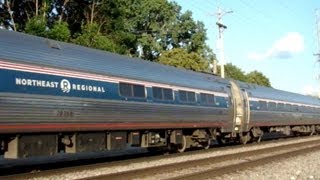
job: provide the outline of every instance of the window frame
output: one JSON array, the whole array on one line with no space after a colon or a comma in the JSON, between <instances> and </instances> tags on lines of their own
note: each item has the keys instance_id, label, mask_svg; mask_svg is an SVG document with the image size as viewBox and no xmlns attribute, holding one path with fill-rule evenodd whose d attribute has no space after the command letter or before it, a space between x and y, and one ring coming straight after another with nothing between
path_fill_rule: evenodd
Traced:
<instances>
[{"instance_id":1,"label":"window frame","mask_svg":"<svg viewBox=\"0 0 320 180\"><path fill-rule=\"evenodd\" d=\"M165 101L170 102L174 101L174 93L173 89L160 87L158 86L152 86L152 97L154 100L161 101ZM160 90L161 92L161 99L159 98L155 97L155 93L154 93L156 89ZM165 90L170 90L171 96L170 95L171 99L166 99L167 96L165 96Z\"/></svg>"},{"instance_id":2,"label":"window frame","mask_svg":"<svg viewBox=\"0 0 320 180\"><path fill-rule=\"evenodd\" d=\"M268 102L263 100L260 100L258 101L259 103L260 110L264 111L268 111Z\"/></svg>"},{"instance_id":3,"label":"window frame","mask_svg":"<svg viewBox=\"0 0 320 180\"><path fill-rule=\"evenodd\" d=\"M146 99L147 95L147 93L145 85L130 83L123 82L119 82L118 86L119 88L119 94L121 97L130 98ZM131 94L128 96L124 94L121 93L121 85L128 85L130 86L130 90ZM143 91L142 91L144 96L134 96L138 93L135 92L135 87L138 87L143 89Z\"/></svg>"},{"instance_id":4,"label":"window frame","mask_svg":"<svg viewBox=\"0 0 320 180\"><path fill-rule=\"evenodd\" d=\"M178 93L179 101L179 102L184 103L195 103L197 102L197 98L196 93L192 91L178 90L179 95ZM186 96L186 101L182 100L181 99L181 92L184 92ZM189 96L191 94L195 95L194 96L194 101L190 101Z\"/></svg>"},{"instance_id":5,"label":"window frame","mask_svg":"<svg viewBox=\"0 0 320 180\"><path fill-rule=\"evenodd\" d=\"M205 93L201 93L199 94L200 96L200 104L207 105L216 105L215 102L216 104L215 95L213 94ZM210 99L209 97L210 95L213 101L210 103L209 100ZM201 95L204 95L205 99L205 102L204 102L202 97L204 97Z\"/></svg>"}]
</instances>

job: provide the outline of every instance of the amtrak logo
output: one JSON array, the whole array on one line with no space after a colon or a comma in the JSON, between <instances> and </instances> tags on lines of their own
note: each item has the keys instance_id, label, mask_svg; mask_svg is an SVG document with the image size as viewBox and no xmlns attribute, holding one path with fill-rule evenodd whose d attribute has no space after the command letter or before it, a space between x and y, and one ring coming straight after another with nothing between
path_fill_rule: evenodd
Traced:
<instances>
[{"instance_id":1,"label":"amtrak logo","mask_svg":"<svg viewBox=\"0 0 320 180\"><path fill-rule=\"evenodd\" d=\"M69 93L71 89L71 84L67 79L63 79L62 81L61 79L60 86L60 87L63 93Z\"/></svg>"}]
</instances>

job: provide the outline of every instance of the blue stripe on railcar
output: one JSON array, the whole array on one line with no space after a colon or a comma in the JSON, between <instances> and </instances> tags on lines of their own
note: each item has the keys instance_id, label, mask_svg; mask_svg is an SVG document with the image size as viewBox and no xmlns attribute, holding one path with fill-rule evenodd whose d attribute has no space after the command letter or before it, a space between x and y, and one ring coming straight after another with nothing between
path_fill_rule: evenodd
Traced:
<instances>
[{"instance_id":1,"label":"blue stripe on railcar","mask_svg":"<svg viewBox=\"0 0 320 180\"><path fill-rule=\"evenodd\" d=\"M114 95L118 95L118 85L115 83L105 82L75 78L35 73L0 69L0 92L17 93L37 94L42 95L66 96L75 97L103 99L119 99L120 97Z\"/></svg>"},{"instance_id":2,"label":"blue stripe on railcar","mask_svg":"<svg viewBox=\"0 0 320 180\"><path fill-rule=\"evenodd\" d=\"M12 70L0 69L0 92L7 93L15 93L36 94L41 95L64 96L72 97L89 98L99 99L122 100L132 101L147 102L152 102L166 104L181 104L193 106L206 106L226 108L228 107L228 98L216 96L214 105L200 105L200 97L201 96L197 95L197 101L193 103L183 103L179 102L179 96L178 91L174 91L174 100L170 101L154 100L152 93L152 88L146 88L147 94L147 98L141 98L123 97L119 95L119 87L118 83L106 82L61 76L44 74L20 71Z\"/></svg>"}]
</instances>

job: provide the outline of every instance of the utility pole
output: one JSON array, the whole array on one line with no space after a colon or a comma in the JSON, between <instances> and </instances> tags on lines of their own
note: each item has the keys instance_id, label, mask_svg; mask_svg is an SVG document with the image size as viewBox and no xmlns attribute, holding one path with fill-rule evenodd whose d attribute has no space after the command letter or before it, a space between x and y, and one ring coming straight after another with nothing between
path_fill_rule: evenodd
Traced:
<instances>
[{"instance_id":1,"label":"utility pole","mask_svg":"<svg viewBox=\"0 0 320 180\"><path fill-rule=\"evenodd\" d=\"M220 59L221 73L221 77L224 78L225 76L225 72L224 67L225 63L224 50L223 33L226 28L227 30L227 26L222 23L222 18L225 14L232 13L234 12L232 11L225 11L218 7L218 10L216 14L218 21L217 20L216 24L218 27L219 32L218 41L218 47L220 51Z\"/></svg>"},{"instance_id":2,"label":"utility pole","mask_svg":"<svg viewBox=\"0 0 320 180\"><path fill-rule=\"evenodd\" d=\"M316 26L317 42L317 52L313 55L315 55L317 59L315 60L318 62L320 62L320 18L319 11L318 9L314 10L316 11Z\"/></svg>"},{"instance_id":3,"label":"utility pole","mask_svg":"<svg viewBox=\"0 0 320 180\"><path fill-rule=\"evenodd\" d=\"M319 10L317 9L315 10L316 18L316 27L317 43L317 52L313 54L315 55L313 56L316 56L316 62L320 62L320 21ZM318 98L320 98L320 91L318 91ZM319 75L318 78L319 80Z\"/></svg>"}]
</instances>

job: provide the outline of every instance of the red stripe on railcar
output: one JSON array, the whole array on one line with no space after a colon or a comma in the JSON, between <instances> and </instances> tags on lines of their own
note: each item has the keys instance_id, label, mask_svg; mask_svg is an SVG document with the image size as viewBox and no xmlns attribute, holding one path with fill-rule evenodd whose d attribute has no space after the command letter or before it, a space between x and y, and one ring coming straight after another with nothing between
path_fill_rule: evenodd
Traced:
<instances>
[{"instance_id":1,"label":"red stripe on railcar","mask_svg":"<svg viewBox=\"0 0 320 180\"><path fill-rule=\"evenodd\" d=\"M222 123L107 123L73 124L60 124L56 123L52 124L46 124L40 123L42 124L0 124L0 133L6 133L39 132L51 132L74 131L91 131L95 130L99 131L104 130L116 130L151 129L158 129L175 128L173 129L182 128L194 128L217 127L222 127L225 125Z\"/></svg>"}]
</instances>

